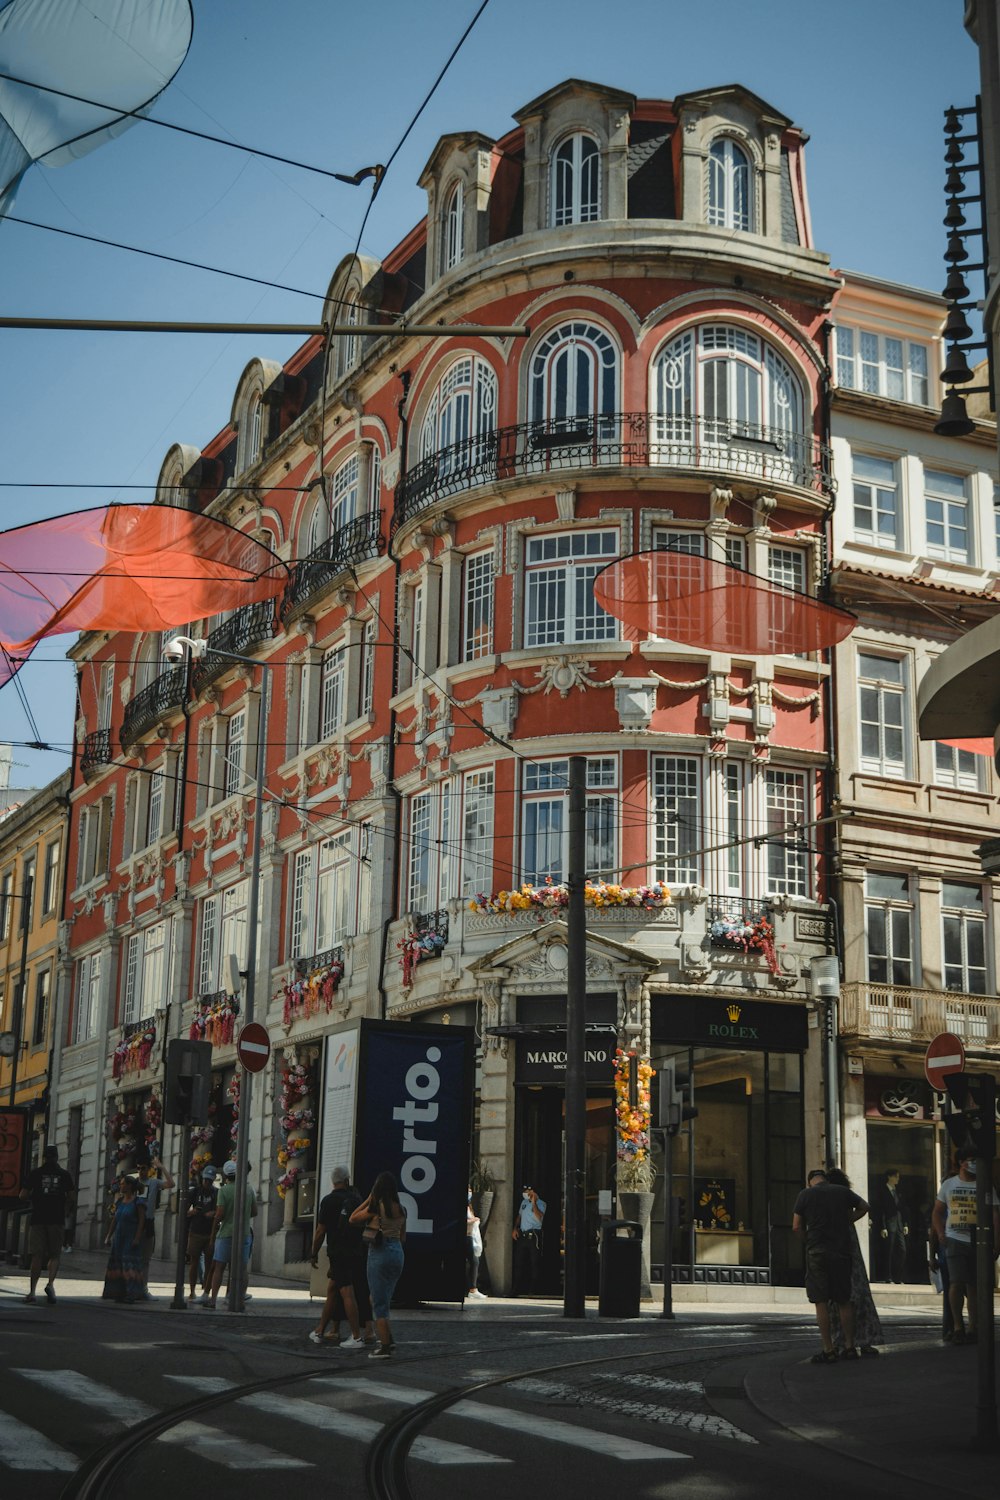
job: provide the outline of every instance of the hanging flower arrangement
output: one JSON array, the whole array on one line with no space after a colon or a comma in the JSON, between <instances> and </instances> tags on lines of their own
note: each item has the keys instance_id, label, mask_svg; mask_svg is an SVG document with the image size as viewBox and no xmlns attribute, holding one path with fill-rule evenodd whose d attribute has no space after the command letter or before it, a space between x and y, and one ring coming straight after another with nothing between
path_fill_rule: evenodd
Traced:
<instances>
[{"instance_id":1,"label":"hanging flower arrangement","mask_svg":"<svg viewBox=\"0 0 1000 1500\"><path fill-rule=\"evenodd\" d=\"M145 1143L152 1156L160 1154L160 1138L162 1123L162 1102L154 1090L146 1102L144 1110L144 1135Z\"/></svg>"},{"instance_id":2,"label":"hanging flower arrangement","mask_svg":"<svg viewBox=\"0 0 1000 1500\"><path fill-rule=\"evenodd\" d=\"M469 899L468 908L473 913L499 914L523 911L536 911L541 921L545 912L566 908L569 903L569 887L565 884L556 884L548 877L542 885L536 886L526 883L515 889L490 895L480 893ZM586 905L596 909L611 908L660 909L671 904L670 889L664 882L632 887L598 881L585 883L584 896Z\"/></svg>"},{"instance_id":3,"label":"hanging flower arrangement","mask_svg":"<svg viewBox=\"0 0 1000 1500\"><path fill-rule=\"evenodd\" d=\"M403 983L406 988L412 983L413 971L416 966L429 958L439 956L447 942L447 937L439 932L428 930L405 938L398 942L397 946L401 951L400 963L403 973Z\"/></svg>"},{"instance_id":4,"label":"hanging flower arrangement","mask_svg":"<svg viewBox=\"0 0 1000 1500\"><path fill-rule=\"evenodd\" d=\"M343 959L333 959L329 965L308 975L300 976L286 983L274 998L283 1000L283 1023L287 1029L294 1020L313 1015L324 1009L328 1015L332 1008L335 994L344 976L345 968Z\"/></svg>"},{"instance_id":5,"label":"hanging flower arrangement","mask_svg":"<svg viewBox=\"0 0 1000 1500\"><path fill-rule=\"evenodd\" d=\"M237 1071L233 1075L227 1089L227 1093L232 1105L232 1121L230 1129L230 1135L235 1150L237 1136L240 1106L240 1090L241 1074Z\"/></svg>"},{"instance_id":6,"label":"hanging flower arrangement","mask_svg":"<svg viewBox=\"0 0 1000 1500\"><path fill-rule=\"evenodd\" d=\"M283 1137L277 1151L277 1162L284 1172L275 1185L282 1200L308 1165L307 1158L311 1148L316 1118L314 1110L308 1101L314 1093L316 1082L314 1066L308 1058L286 1063L282 1069L282 1080L277 1102L281 1111L280 1127Z\"/></svg>"},{"instance_id":7,"label":"hanging flower arrangement","mask_svg":"<svg viewBox=\"0 0 1000 1500\"><path fill-rule=\"evenodd\" d=\"M189 1040L205 1040L219 1047L233 1044L235 1026L240 1010L238 998L233 995L223 994L202 1005L193 1020L189 1030Z\"/></svg>"},{"instance_id":8,"label":"hanging flower arrangement","mask_svg":"<svg viewBox=\"0 0 1000 1500\"><path fill-rule=\"evenodd\" d=\"M617 1179L619 1190L632 1191L647 1191L651 1189L654 1171L650 1153L650 1082L653 1072L649 1059L619 1048L615 1052L614 1073L617 1136ZM637 1086L635 1103L630 1102L630 1067L633 1059L637 1068Z\"/></svg>"},{"instance_id":9,"label":"hanging flower arrangement","mask_svg":"<svg viewBox=\"0 0 1000 1500\"><path fill-rule=\"evenodd\" d=\"M764 914L760 914L752 918L747 919L718 916L712 920L709 929L711 941L717 945L747 952L756 951L764 955L771 973L776 975L779 971L774 936L774 927Z\"/></svg>"},{"instance_id":10,"label":"hanging flower arrangement","mask_svg":"<svg viewBox=\"0 0 1000 1500\"><path fill-rule=\"evenodd\" d=\"M297 1166L292 1166L277 1180L276 1187L279 1196L283 1201L289 1191L293 1190L302 1173L302 1169Z\"/></svg>"},{"instance_id":11,"label":"hanging flower arrangement","mask_svg":"<svg viewBox=\"0 0 1000 1500\"><path fill-rule=\"evenodd\" d=\"M152 1022L148 1024L128 1036L124 1034L114 1050L112 1058L112 1076L116 1080L127 1074L142 1070L148 1067L156 1040L156 1030Z\"/></svg>"}]
</instances>

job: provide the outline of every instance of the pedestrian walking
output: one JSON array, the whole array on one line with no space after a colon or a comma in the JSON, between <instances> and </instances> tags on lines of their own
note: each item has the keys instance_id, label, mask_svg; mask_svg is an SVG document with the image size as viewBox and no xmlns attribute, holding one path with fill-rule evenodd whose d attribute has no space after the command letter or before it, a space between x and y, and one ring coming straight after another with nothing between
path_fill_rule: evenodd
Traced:
<instances>
[{"instance_id":1,"label":"pedestrian walking","mask_svg":"<svg viewBox=\"0 0 1000 1500\"><path fill-rule=\"evenodd\" d=\"M134 1177L128 1176L120 1180L120 1195L115 1206L113 1223L104 1241L110 1250L102 1296L106 1299L132 1304L142 1301L145 1286L142 1256L142 1247L145 1223L145 1206L138 1196L138 1186Z\"/></svg>"},{"instance_id":2,"label":"pedestrian walking","mask_svg":"<svg viewBox=\"0 0 1000 1500\"><path fill-rule=\"evenodd\" d=\"M45 1145L42 1164L30 1171L18 1196L31 1202L28 1242L31 1258L29 1291L25 1299L29 1303L36 1303L36 1290L44 1260L47 1268L47 1280L44 1286L44 1294L49 1305L57 1302L54 1287L64 1241L66 1222L75 1201L76 1188L73 1178L59 1163L58 1146Z\"/></svg>"},{"instance_id":3,"label":"pedestrian walking","mask_svg":"<svg viewBox=\"0 0 1000 1500\"><path fill-rule=\"evenodd\" d=\"M897 1168L891 1166L885 1173L873 1197L873 1225L879 1237L876 1273L876 1279L900 1284L905 1280L906 1238L909 1232L898 1188L900 1174Z\"/></svg>"},{"instance_id":4,"label":"pedestrian walking","mask_svg":"<svg viewBox=\"0 0 1000 1500\"><path fill-rule=\"evenodd\" d=\"M375 1359L390 1358L395 1347L389 1320L391 1298L403 1269L406 1214L399 1200L395 1177L387 1171L379 1174L368 1197L351 1214L350 1223L363 1225L362 1237L368 1247L367 1276L378 1341L368 1357Z\"/></svg>"},{"instance_id":5,"label":"pedestrian walking","mask_svg":"<svg viewBox=\"0 0 1000 1500\"><path fill-rule=\"evenodd\" d=\"M534 1188L529 1185L524 1187L512 1236L514 1243L513 1284L513 1296L525 1292L534 1293L538 1287L541 1266L543 1221L546 1205L538 1196Z\"/></svg>"},{"instance_id":6,"label":"pedestrian walking","mask_svg":"<svg viewBox=\"0 0 1000 1500\"><path fill-rule=\"evenodd\" d=\"M223 1166L223 1183L219 1191L209 1244L212 1252L212 1279L209 1293L202 1300L202 1308L215 1311L225 1266L230 1264L230 1276L239 1275L241 1290L245 1281L245 1268L252 1244L251 1221L257 1215L257 1202L253 1186L247 1181L245 1190L243 1226L237 1227L234 1222L236 1162L229 1159ZM240 1311L245 1305L241 1296Z\"/></svg>"},{"instance_id":7,"label":"pedestrian walking","mask_svg":"<svg viewBox=\"0 0 1000 1500\"><path fill-rule=\"evenodd\" d=\"M854 1313L854 1342L862 1358L879 1357L877 1345L884 1342L884 1334L872 1293L855 1224L850 1224L851 1259L850 1300ZM833 1346L839 1355L845 1347L845 1338L836 1301L829 1305ZM839 1168L829 1168L826 1173L827 1182L851 1189L850 1181Z\"/></svg>"},{"instance_id":8,"label":"pedestrian walking","mask_svg":"<svg viewBox=\"0 0 1000 1500\"><path fill-rule=\"evenodd\" d=\"M483 1251L480 1218L476 1215L472 1205L472 1193L470 1188L468 1192L467 1211L466 1262L467 1270L467 1298L474 1300L486 1300L484 1295L478 1288L479 1266Z\"/></svg>"},{"instance_id":9,"label":"pedestrian walking","mask_svg":"<svg viewBox=\"0 0 1000 1500\"><path fill-rule=\"evenodd\" d=\"M809 1173L806 1187L799 1195L793 1208L792 1231L806 1234L806 1294L813 1304L822 1342L822 1350L812 1358L814 1364L833 1364L840 1358L852 1360L859 1357L855 1342L854 1309L851 1303L851 1230L854 1223L868 1213L869 1205L848 1187L829 1182L822 1168ZM831 1301L837 1305L844 1341L844 1347L839 1357L833 1345L829 1307Z\"/></svg>"},{"instance_id":10,"label":"pedestrian walking","mask_svg":"<svg viewBox=\"0 0 1000 1500\"><path fill-rule=\"evenodd\" d=\"M206 1257L202 1265L211 1236L217 1201L216 1181L217 1175L215 1167L210 1164L204 1167L190 1195L187 1223L187 1256L189 1271L189 1297L194 1299L199 1278L199 1272L203 1294L207 1294L211 1277L211 1263Z\"/></svg>"},{"instance_id":11,"label":"pedestrian walking","mask_svg":"<svg viewBox=\"0 0 1000 1500\"><path fill-rule=\"evenodd\" d=\"M343 1342L345 1347L359 1350L365 1347L359 1320L355 1287L358 1265L357 1253L363 1227L351 1223L351 1216L360 1203L360 1196L350 1184L348 1168L336 1166L331 1175L332 1191L323 1198L320 1204L312 1249L312 1266L318 1266L318 1254L325 1236L328 1256L328 1288L318 1324L309 1334L310 1341L317 1344L325 1342L335 1346L341 1344L339 1332L338 1297L350 1329L350 1339ZM331 1321L335 1325L332 1332L327 1330Z\"/></svg>"},{"instance_id":12,"label":"pedestrian walking","mask_svg":"<svg viewBox=\"0 0 1000 1500\"><path fill-rule=\"evenodd\" d=\"M147 1167L140 1173L139 1193L145 1212L142 1251L143 1277L143 1300L152 1300L148 1288L149 1265L155 1248L156 1217L162 1192L174 1190L175 1180L158 1155L153 1156Z\"/></svg>"},{"instance_id":13,"label":"pedestrian walking","mask_svg":"<svg viewBox=\"0 0 1000 1500\"><path fill-rule=\"evenodd\" d=\"M977 1226L976 1161L974 1151L964 1151L960 1154L958 1172L946 1178L938 1189L932 1213L932 1223L938 1246L944 1247L949 1283L948 1294L953 1323L952 1344L957 1345L977 1341L976 1299L977 1277L974 1232ZM994 1255L1000 1254L1000 1216L995 1192L988 1186L986 1201L992 1207ZM968 1327L963 1320L963 1303L968 1305Z\"/></svg>"}]
</instances>

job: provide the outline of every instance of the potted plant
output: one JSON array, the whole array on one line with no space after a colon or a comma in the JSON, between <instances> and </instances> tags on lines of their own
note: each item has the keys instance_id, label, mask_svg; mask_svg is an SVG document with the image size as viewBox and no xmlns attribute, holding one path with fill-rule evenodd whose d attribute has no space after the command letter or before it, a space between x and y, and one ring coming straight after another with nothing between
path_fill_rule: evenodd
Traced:
<instances>
[{"instance_id":1,"label":"potted plant","mask_svg":"<svg viewBox=\"0 0 1000 1500\"><path fill-rule=\"evenodd\" d=\"M481 1158L473 1160L470 1167L469 1185L472 1195L473 1210L480 1219L480 1233L485 1234L494 1199L496 1187L495 1177L487 1164Z\"/></svg>"}]
</instances>

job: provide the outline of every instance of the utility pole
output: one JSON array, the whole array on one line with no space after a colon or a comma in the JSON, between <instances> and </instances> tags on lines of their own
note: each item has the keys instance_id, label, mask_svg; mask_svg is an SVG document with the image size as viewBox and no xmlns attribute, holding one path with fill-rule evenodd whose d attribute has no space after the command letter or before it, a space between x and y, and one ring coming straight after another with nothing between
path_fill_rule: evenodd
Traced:
<instances>
[{"instance_id":1,"label":"utility pole","mask_svg":"<svg viewBox=\"0 0 1000 1500\"><path fill-rule=\"evenodd\" d=\"M586 757L578 755L569 757L568 893L565 1126L565 1184L564 1188L565 1244L564 1317L581 1319L585 1314L585 1207L584 1152L586 1113L585 1044L586 1022L586 922L585 895L586 869Z\"/></svg>"}]
</instances>

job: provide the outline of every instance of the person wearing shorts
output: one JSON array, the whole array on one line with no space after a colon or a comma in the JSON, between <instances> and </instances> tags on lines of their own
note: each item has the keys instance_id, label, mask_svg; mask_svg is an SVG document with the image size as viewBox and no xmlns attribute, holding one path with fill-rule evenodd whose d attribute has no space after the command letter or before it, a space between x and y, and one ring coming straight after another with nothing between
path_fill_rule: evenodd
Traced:
<instances>
[{"instance_id":1,"label":"person wearing shorts","mask_svg":"<svg viewBox=\"0 0 1000 1500\"><path fill-rule=\"evenodd\" d=\"M327 1294L318 1324L309 1334L310 1342L340 1344L339 1329L338 1294L350 1328L350 1339L345 1347L360 1350L366 1346L359 1319L357 1292L358 1251L361 1239L361 1229L349 1223L351 1215L360 1202L360 1196L350 1185L348 1168L342 1166L333 1168L331 1180L332 1190L320 1203L312 1249L312 1266L318 1266L318 1254L325 1236L328 1256L328 1283ZM334 1326L332 1333L327 1330L332 1322Z\"/></svg>"},{"instance_id":2,"label":"person wearing shorts","mask_svg":"<svg viewBox=\"0 0 1000 1500\"><path fill-rule=\"evenodd\" d=\"M851 1226L869 1212L868 1204L849 1188L828 1181L822 1169L809 1173L806 1189L801 1192L794 1206L792 1225L794 1232L806 1234L806 1271L805 1282L807 1297L814 1305L823 1347L812 1362L820 1364L835 1363L838 1358L833 1345L829 1303L837 1304L845 1346L840 1357L851 1361L860 1357L854 1343L854 1309L850 1300L851 1280Z\"/></svg>"},{"instance_id":3,"label":"person wearing shorts","mask_svg":"<svg viewBox=\"0 0 1000 1500\"><path fill-rule=\"evenodd\" d=\"M43 1163L28 1174L19 1196L32 1202L29 1226L29 1249L31 1256L30 1289L25 1299L28 1303L36 1303L36 1290L43 1260L47 1263L48 1277L44 1290L47 1303L56 1303L54 1283L58 1270L64 1239L66 1221L75 1199L75 1184L71 1176L59 1165L58 1147L48 1144L43 1151Z\"/></svg>"},{"instance_id":4,"label":"person wearing shorts","mask_svg":"<svg viewBox=\"0 0 1000 1500\"><path fill-rule=\"evenodd\" d=\"M952 1343L976 1342L976 1299L977 1277L974 1231L977 1225L976 1159L973 1152L963 1151L960 1157L958 1173L946 1178L938 1189L932 1212L932 1225L939 1247L943 1246L948 1274L948 1295L953 1324ZM987 1191L987 1203L992 1206L995 1251L1000 1250L1000 1221L996 1196L990 1187ZM968 1328L963 1321L963 1306L967 1302Z\"/></svg>"},{"instance_id":5,"label":"person wearing shorts","mask_svg":"<svg viewBox=\"0 0 1000 1500\"><path fill-rule=\"evenodd\" d=\"M236 1163L230 1159L223 1166L223 1184L219 1192L210 1246L214 1246L212 1256L212 1279L210 1291L202 1301L203 1309L215 1311L225 1266L233 1260L234 1242L237 1236L234 1220ZM238 1265L231 1266L230 1276L239 1272L242 1287L252 1244L250 1222L257 1212L256 1194L248 1181L245 1189L242 1255Z\"/></svg>"},{"instance_id":6,"label":"person wearing shorts","mask_svg":"<svg viewBox=\"0 0 1000 1500\"><path fill-rule=\"evenodd\" d=\"M212 1263L207 1251L211 1236L217 1200L215 1183L217 1174L214 1166L210 1164L203 1168L200 1179L191 1192L188 1211L187 1255L189 1268L189 1297L194 1299L203 1253L205 1257L202 1291L207 1294L211 1278Z\"/></svg>"}]
</instances>

